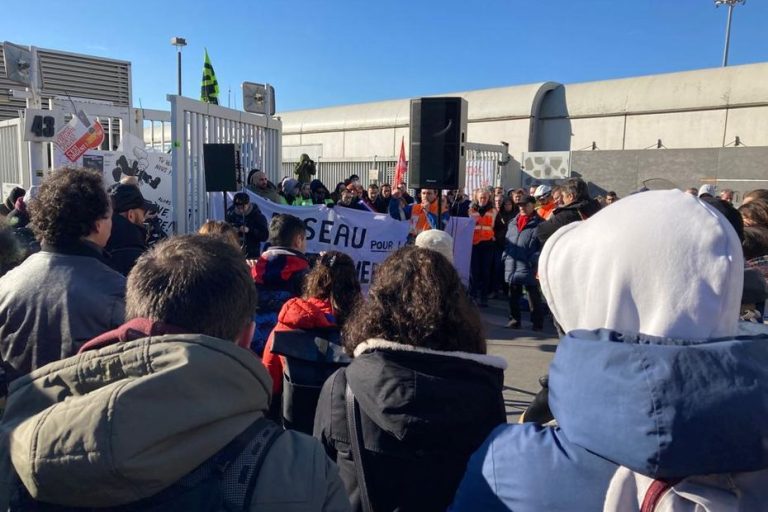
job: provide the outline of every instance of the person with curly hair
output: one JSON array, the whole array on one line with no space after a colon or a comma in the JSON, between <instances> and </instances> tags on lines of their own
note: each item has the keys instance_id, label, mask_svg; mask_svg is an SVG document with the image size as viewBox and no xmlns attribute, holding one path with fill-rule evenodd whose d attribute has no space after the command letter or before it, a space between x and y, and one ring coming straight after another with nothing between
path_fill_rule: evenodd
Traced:
<instances>
[{"instance_id":1,"label":"person with curly hair","mask_svg":"<svg viewBox=\"0 0 768 512\"><path fill-rule=\"evenodd\" d=\"M349 319L342 330L345 349L354 357L350 365L331 376L322 388L315 419L314 434L324 445L329 456L337 462L354 510L366 510L365 500L376 511L410 510L429 511L446 510L452 499L470 455L495 427L506 422L502 391L505 360L486 355L486 345L478 311L470 303L456 270L446 257L436 251L407 245L394 252L377 270L366 304ZM347 421L348 402L359 415L359 458L354 456L355 447Z\"/></svg>"},{"instance_id":2,"label":"person with curly hair","mask_svg":"<svg viewBox=\"0 0 768 512\"><path fill-rule=\"evenodd\" d=\"M341 343L339 330L345 323L362 297L355 264L351 257L339 251L329 251L321 255L312 269L306 276L303 296L287 300L278 314L278 321L267 341L263 356L263 363L269 372L273 383L273 404L280 406L283 386L284 357L274 353L275 333L284 331L299 330L310 331L332 342ZM310 418L303 424L291 426L311 434L315 410L297 410L292 423L302 423L298 418Z\"/></svg>"},{"instance_id":3,"label":"person with curly hair","mask_svg":"<svg viewBox=\"0 0 768 512\"><path fill-rule=\"evenodd\" d=\"M31 256L0 279L0 356L20 374L25 374L46 364L75 354L84 342L123 323L125 304L125 278L107 265L103 250L110 238L112 225L112 208L100 174L89 170L74 168L65 168L52 173L43 181L36 198L31 201L29 207L33 230L41 245L41 251Z\"/></svg>"}]
</instances>

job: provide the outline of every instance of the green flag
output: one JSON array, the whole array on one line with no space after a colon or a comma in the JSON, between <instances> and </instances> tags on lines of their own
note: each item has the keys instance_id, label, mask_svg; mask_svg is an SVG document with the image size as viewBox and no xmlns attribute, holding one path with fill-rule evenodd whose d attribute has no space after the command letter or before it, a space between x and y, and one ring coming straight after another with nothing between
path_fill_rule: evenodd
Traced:
<instances>
[{"instance_id":1,"label":"green flag","mask_svg":"<svg viewBox=\"0 0 768 512\"><path fill-rule=\"evenodd\" d=\"M217 80L206 49L205 52L205 57L203 71L201 90L201 101L218 105L218 100L219 88Z\"/></svg>"}]
</instances>

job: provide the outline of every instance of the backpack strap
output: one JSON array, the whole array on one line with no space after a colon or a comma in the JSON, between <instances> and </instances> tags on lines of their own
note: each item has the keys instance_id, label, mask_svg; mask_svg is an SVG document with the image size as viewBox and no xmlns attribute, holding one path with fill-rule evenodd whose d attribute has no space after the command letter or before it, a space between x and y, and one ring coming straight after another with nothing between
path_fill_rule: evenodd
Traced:
<instances>
[{"instance_id":1,"label":"backpack strap","mask_svg":"<svg viewBox=\"0 0 768 512\"><path fill-rule=\"evenodd\" d=\"M646 491L641 507L640 512L654 512L658 504L664 495L675 485L681 481L679 479L667 480L654 479Z\"/></svg>"},{"instance_id":2,"label":"backpack strap","mask_svg":"<svg viewBox=\"0 0 768 512\"><path fill-rule=\"evenodd\" d=\"M365 475L364 461L362 452L363 444L363 439L359 406L351 389L347 382L346 389L346 416L353 458L357 479L358 488L360 495L361 506L364 512L374 512L370 500Z\"/></svg>"},{"instance_id":3,"label":"backpack strap","mask_svg":"<svg viewBox=\"0 0 768 512\"><path fill-rule=\"evenodd\" d=\"M228 488L227 493L231 498L236 510L249 511L261 468L272 445L285 430L278 424L266 418L261 418L243 432L226 448L227 452L222 458L225 474L229 470L234 478L225 478L230 484L234 484L235 488Z\"/></svg>"}]
</instances>

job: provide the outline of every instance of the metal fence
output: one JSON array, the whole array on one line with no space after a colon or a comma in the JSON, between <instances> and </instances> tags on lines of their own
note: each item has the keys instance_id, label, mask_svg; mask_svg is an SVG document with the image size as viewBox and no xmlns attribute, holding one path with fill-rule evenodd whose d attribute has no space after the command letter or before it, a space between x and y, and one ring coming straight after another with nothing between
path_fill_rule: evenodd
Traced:
<instances>
[{"instance_id":1,"label":"metal fence","mask_svg":"<svg viewBox=\"0 0 768 512\"><path fill-rule=\"evenodd\" d=\"M28 155L24 155L28 145L23 142L23 125L20 118L0 122L0 194L2 194L0 201L4 200L7 194L6 188L17 185L28 187L28 183L25 181L26 177L23 172L24 168L28 166Z\"/></svg>"},{"instance_id":2,"label":"metal fence","mask_svg":"<svg viewBox=\"0 0 768 512\"><path fill-rule=\"evenodd\" d=\"M397 157L380 157L375 156L366 158L350 159L328 159L318 158L316 163L317 173L314 178L321 180L332 193L336 185L354 174L359 175L361 184L366 187L375 180L380 185L384 183L391 183L394 178L394 171L397 161ZM295 178L294 171L296 161L282 161L282 173L278 181L285 177Z\"/></svg>"},{"instance_id":3,"label":"metal fence","mask_svg":"<svg viewBox=\"0 0 768 512\"><path fill-rule=\"evenodd\" d=\"M318 158L316 178L321 180L331 192L335 186L353 174L358 175L362 184L366 187L375 179L379 185L386 183L394 185L394 176L397 160L397 156L385 157L375 156L371 157L342 159L332 159ZM466 143L466 158L468 166L471 163L475 169L480 169L489 185L498 184L502 181L502 174L510 160L507 146ZM295 161L282 161L282 174L278 181L284 177L295 177L294 173ZM472 191L476 186L476 179L468 174L465 188Z\"/></svg>"},{"instance_id":4,"label":"metal fence","mask_svg":"<svg viewBox=\"0 0 768 512\"><path fill-rule=\"evenodd\" d=\"M244 169L257 167L265 171L271 180L277 180L280 171L282 122L265 116L247 113L178 96L168 95L171 106L171 132L173 163L173 199L176 234L188 233L197 229L208 216L203 153L204 143L241 143L241 162Z\"/></svg>"}]
</instances>

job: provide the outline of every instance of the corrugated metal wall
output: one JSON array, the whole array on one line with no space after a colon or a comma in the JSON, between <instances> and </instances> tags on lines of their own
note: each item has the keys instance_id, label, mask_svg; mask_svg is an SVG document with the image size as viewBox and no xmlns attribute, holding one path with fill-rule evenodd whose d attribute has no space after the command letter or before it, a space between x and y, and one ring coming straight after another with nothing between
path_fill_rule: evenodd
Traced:
<instances>
[{"instance_id":1,"label":"corrugated metal wall","mask_svg":"<svg viewBox=\"0 0 768 512\"><path fill-rule=\"evenodd\" d=\"M131 66L130 62L42 49L38 49L43 81L42 95L44 108L48 107L46 99L59 95L64 95L112 102L116 106L131 106ZM25 107L25 100L20 98L8 98L5 91L13 87L18 89L22 86L5 79L5 64L0 51L0 120L15 118L19 116L19 110Z\"/></svg>"}]
</instances>

